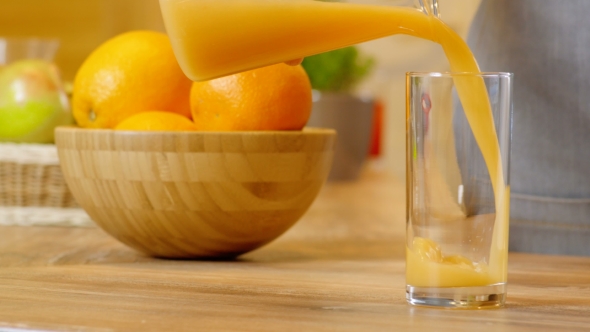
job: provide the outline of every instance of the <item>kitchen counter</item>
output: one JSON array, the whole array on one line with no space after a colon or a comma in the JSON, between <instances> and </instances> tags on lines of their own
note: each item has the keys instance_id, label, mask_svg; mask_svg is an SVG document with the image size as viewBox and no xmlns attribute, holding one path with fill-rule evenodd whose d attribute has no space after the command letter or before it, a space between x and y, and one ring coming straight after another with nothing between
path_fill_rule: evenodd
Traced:
<instances>
[{"instance_id":1,"label":"kitchen counter","mask_svg":"<svg viewBox=\"0 0 590 332\"><path fill-rule=\"evenodd\" d=\"M271 244L231 261L164 260L147 257L122 245L97 228L0 226L0 331L32 330L81 331L196 331L473 331L590 331L590 257L562 257L511 253L509 259L509 285L507 305L501 309L475 310L444 310L408 306L405 300L404 264L405 214L405 182L374 170L365 172L360 181L344 183L328 183L308 212L293 228Z\"/></svg>"}]
</instances>

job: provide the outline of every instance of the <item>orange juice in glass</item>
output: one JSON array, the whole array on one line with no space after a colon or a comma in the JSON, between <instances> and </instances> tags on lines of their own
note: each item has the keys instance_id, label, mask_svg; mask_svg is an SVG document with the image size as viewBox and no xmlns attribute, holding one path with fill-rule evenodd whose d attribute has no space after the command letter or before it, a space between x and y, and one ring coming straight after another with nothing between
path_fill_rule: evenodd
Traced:
<instances>
[{"instance_id":1,"label":"orange juice in glass","mask_svg":"<svg viewBox=\"0 0 590 332\"><path fill-rule=\"evenodd\" d=\"M479 73L478 65L465 42L435 15L436 1L428 6L421 0L422 8L387 6L339 2L330 2L307 0L160 0L164 21L180 66L188 77L195 81L207 80L263 66L295 59L394 34L406 34L439 43L443 48L453 72ZM420 295L411 292L412 287L431 288L447 287L444 280L455 279L458 274L465 275L458 284L449 287L481 287L506 283L506 260L507 238L504 234L508 221L504 216L508 208L505 198L509 190L504 178L502 159L485 83L480 77L454 77L454 84L465 111L467 121L474 134L484 159L494 191L494 199L502 211L498 211L494 229L493 251L494 261L485 262L485 273L474 274L464 273L464 261L447 261L443 264L419 253L430 245L437 246L436 242L431 239L421 244L408 238L407 270L408 302L416 304L421 304L411 299ZM424 285L421 277L425 274L434 274ZM499 296L494 305L503 305L504 296ZM448 257L453 253L443 253Z\"/></svg>"},{"instance_id":2,"label":"orange juice in glass","mask_svg":"<svg viewBox=\"0 0 590 332\"><path fill-rule=\"evenodd\" d=\"M413 304L452 307L480 308L501 306L505 302L507 267L507 248L510 190L506 172L509 168L512 107L512 73L407 73L407 113L407 157L407 229L406 272L408 301ZM470 81L483 83L483 91L486 95L491 116L486 122L494 126L494 137L483 137L475 132L483 125L469 118L475 112L475 120L481 120L486 113L479 114L483 109L469 109L470 105L454 97ZM480 147L497 148L497 155Z\"/></svg>"}]
</instances>

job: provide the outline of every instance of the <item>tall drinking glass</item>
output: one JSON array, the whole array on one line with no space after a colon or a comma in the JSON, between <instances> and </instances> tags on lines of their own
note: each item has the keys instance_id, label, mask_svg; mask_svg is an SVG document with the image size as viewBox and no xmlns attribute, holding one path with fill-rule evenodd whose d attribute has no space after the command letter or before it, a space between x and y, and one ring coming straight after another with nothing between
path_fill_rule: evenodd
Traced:
<instances>
[{"instance_id":1,"label":"tall drinking glass","mask_svg":"<svg viewBox=\"0 0 590 332\"><path fill-rule=\"evenodd\" d=\"M509 206L509 172L512 105L512 73L407 73L407 255L406 269L407 299L410 304L443 307L478 308L503 306L506 296Z\"/></svg>"}]
</instances>

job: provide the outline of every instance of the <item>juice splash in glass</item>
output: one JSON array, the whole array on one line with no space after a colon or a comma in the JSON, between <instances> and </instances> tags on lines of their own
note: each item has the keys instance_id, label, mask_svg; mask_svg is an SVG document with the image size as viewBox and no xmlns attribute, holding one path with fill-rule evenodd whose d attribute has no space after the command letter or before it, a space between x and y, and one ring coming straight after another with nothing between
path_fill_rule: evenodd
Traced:
<instances>
[{"instance_id":1,"label":"juice splash in glass","mask_svg":"<svg viewBox=\"0 0 590 332\"><path fill-rule=\"evenodd\" d=\"M432 13L436 7L422 6L423 11L415 8L306 0L160 0L164 21L179 63L187 76L196 81L206 80L276 63L283 62L394 34L405 34L433 41L442 45L453 72L479 73L479 68L470 50L461 37ZM497 206L506 206L508 187L504 180L503 163L485 83L481 77L455 78L454 83L458 95L465 110L466 120L475 136L491 181ZM425 273L439 275L439 280L444 280L446 275L452 278L453 270L461 267L465 261L447 261L449 269L429 268L428 262L419 253L425 243L436 245L432 240L421 244L408 243L408 282L414 280L411 276ZM507 217L497 216L493 231L498 254L505 256L507 251ZM505 264L488 264L492 274L498 278L473 280L465 278L465 286L476 284L480 286L506 281ZM435 282L428 286L447 287ZM504 297L500 297L498 304L502 305ZM505 262L504 257L497 262Z\"/></svg>"}]
</instances>

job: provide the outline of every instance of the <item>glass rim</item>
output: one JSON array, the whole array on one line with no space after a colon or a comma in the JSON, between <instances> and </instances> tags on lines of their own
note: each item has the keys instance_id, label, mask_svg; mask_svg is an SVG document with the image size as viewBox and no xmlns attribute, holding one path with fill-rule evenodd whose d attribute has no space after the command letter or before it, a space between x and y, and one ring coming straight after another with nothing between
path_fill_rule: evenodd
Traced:
<instances>
[{"instance_id":1,"label":"glass rim","mask_svg":"<svg viewBox=\"0 0 590 332\"><path fill-rule=\"evenodd\" d=\"M49 42L53 43L55 42L59 42L59 38L55 37L49 37L29 36L0 36L0 41L9 42Z\"/></svg>"},{"instance_id":2,"label":"glass rim","mask_svg":"<svg viewBox=\"0 0 590 332\"><path fill-rule=\"evenodd\" d=\"M508 72L407 72L406 75L408 77L428 77L432 78L436 77L447 78L459 76L466 76L489 77L499 77L512 78L514 75L514 73Z\"/></svg>"}]
</instances>

